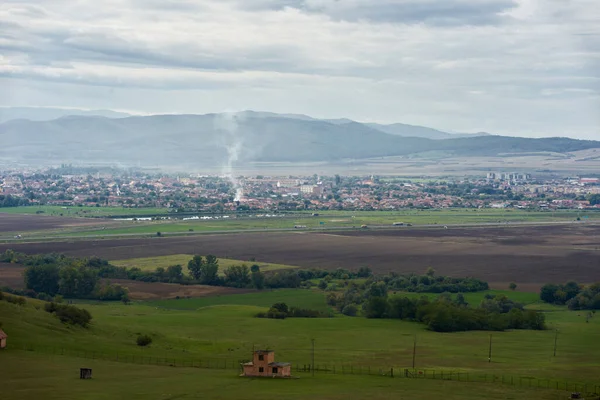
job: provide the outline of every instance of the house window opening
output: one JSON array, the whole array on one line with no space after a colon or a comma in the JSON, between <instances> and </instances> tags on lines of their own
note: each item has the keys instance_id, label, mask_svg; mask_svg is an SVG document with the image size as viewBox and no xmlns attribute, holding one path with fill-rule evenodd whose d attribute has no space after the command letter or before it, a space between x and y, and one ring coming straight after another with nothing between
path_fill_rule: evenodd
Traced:
<instances>
[{"instance_id":1,"label":"house window opening","mask_svg":"<svg viewBox=\"0 0 600 400\"><path fill-rule=\"evenodd\" d=\"M273 367L272 369L272 373L275 374L279 373L278 372L278 368L277 367Z\"/></svg>"}]
</instances>

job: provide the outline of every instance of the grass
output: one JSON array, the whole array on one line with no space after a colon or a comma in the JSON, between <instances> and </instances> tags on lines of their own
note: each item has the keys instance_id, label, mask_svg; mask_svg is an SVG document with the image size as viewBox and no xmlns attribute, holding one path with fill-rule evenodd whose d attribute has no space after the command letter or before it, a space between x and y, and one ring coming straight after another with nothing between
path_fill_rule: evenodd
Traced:
<instances>
[{"instance_id":1,"label":"grass","mask_svg":"<svg viewBox=\"0 0 600 400\"><path fill-rule=\"evenodd\" d=\"M192 259L193 255L189 254L177 254L173 255L142 258L137 258L121 260L115 260L111 261L111 264L122 267L130 268L135 267L139 268L144 271L153 271L160 267L166 268L173 265L182 265L185 274L188 274L187 266L188 262ZM219 264L220 272L231 266L244 264L250 267L251 265L258 264L262 272L270 271L293 268L298 268L294 266L280 264L266 263L255 261L247 261L223 258L219 258Z\"/></svg>"},{"instance_id":2,"label":"grass","mask_svg":"<svg viewBox=\"0 0 600 400\"><path fill-rule=\"evenodd\" d=\"M484 299L486 295L504 295L513 300L521 303L525 305L530 305L540 303L539 293L522 292L506 290L487 290L487 291L468 293L463 293L466 301L472 306L477 306ZM428 293L421 293L396 291L389 294L392 296L407 297L412 299L424 296L432 299L438 296L438 294ZM456 294L451 294L452 298L456 298ZM545 303L543 306L547 306Z\"/></svg>"},{"instance_id":3,"label":"grass","mask_svg":"<svg viewBox=\"0 0 600 400\"><path fill-rule=\"evenodd\" d=\"M146 302L147 305L176 310L196 310L207 307L227 305L252 306L266 308L278 302L284 302L290 306L325 311L331 309L325 304L325 299L321 292L313 290L279 289L280 290L266 291L252 293L190 299L183 299L161 300Z\"/></svg>"},{"instance_id":4,"label":"grass","mask_svg":"<svg viewBox=\"0 0 600 400\"><path fill-rule=\"evenodd\" d=\"M82 304L94 317L91 327L87 329L64 326L54 317L40 309L40 302L29 300L24 308L0 300L0 314L11 348L32 347L37 353L50 354L60 348L125 355L175 358L179 360L196 360L210 358L232 361L247 358L253 346L274 348L279 359L301 365L310 363L311 339L316 340L316 365L328 365L381 368L411 367L413 342L417 339L416 368L466 372L472 374L490 374L557 379L564 381L597 383L600 369L600 317L596 316L586 323L583 313L571 312L563 308L550 307L546 315L550 330L493 332L493 362L488 363L490 332L463 332L443 334L427 331L422 324L393 320L375 320L337 316L333 318L272 320L253 318L256 313L279 301L295 306L326 309L323 293L316 290L281 290L270 292L141 303L126 306L119 303ZM142 333L151 335L155 341L148 349L135 346L135 338ZM555 329L559 330L557 355L553 356Z\"/></svg>"},{"instance_id":5,"label":"grass","mask_svg":"<svg viewBox=\"0 0 600 400\"><path fill-rule=\"evenodd\" d=\"M49 400L178 399L253 400L257 398L281 398L296 400L308 398L318 400L348 400L406 398L421 400L438 398L449 399L516 399L520 398L553 400L566 398L565 392L486 384L439 381L425 381L409 379L365 376L333 375L318 375L299 374L300 379L290 380L256 379L239 378L235 370L218 370L187 368L177 368L143 365L129 365L115 362L88 360L57 356L49 357L43 355L18 351L7 351L2 354L0 373L2 377L2 400L17 400L42 399ZM93 380L78 380L79 368L83 366L93 369Z\"/></svg>"},{"instance_id":6,"label":"grass","mask_svg":"<svg viewBox=\"0 0 600 400\"><path fill-rule=\"evenodd\" d=\"M196 220L126 221L119 227L96 228L80 227L30 234L29 237L44 237L61 236L74 237L120 235L154 235L158 232L169 234L186 234L228 231L281 229L294 229L294 225L302 225L310 229L351 228L363 225L382 226L390 226L395 222L402 222L416 225L437 225L500 223L521 223L575 221L578 217L596 220L600 217L600 212L571 210L551 211L535 211L504 209L446 209L442 210L367 211L325 211L314 217L308 212L299 212L276 218L262 218L246 216L217 220ZM69 216L97 216L133 214L151 214L153 210L157 216L165 213L163 209L152 209L90 208L82 210L78 207L72 207ZM20 207L3 209L13 213L34 211L35 207ZM410 227L400 227L396 229L410 229ZM81 214L86 210L89 214ZM75 214L78 209L80 214Z\"/></svg>"},{"instance_id":7,"label":"grass","mask_svg":"<svg viewBox=\"0 0 600 400\"><path fill-rule=\"evenodd\" d=\"M57 206L22 206L18 207L7 207L0 210L3 213L18 214L37 214L53 216L88 217L104 217L130 215L144 215L148 214L157 215L164 215L168 214L168 208L135 208L113 207L99 207Z\"/></svg>"}]
</instances>

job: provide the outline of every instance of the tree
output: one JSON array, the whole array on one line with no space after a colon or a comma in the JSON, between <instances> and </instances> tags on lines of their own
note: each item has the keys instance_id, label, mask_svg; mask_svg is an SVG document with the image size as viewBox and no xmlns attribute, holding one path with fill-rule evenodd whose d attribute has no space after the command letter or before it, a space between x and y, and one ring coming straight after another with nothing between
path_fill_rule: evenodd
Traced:
<instances>
[{"instance_id":1,"label":"tree","mask_svg":"<svg viewBox=\"0 0 600 400\"><path fill-rule=\"evenodd\" d=\"M426 272L425 275L431 278L434 277L436 270L431 267L429 267Z\"/></svg>"},{"instance_id":2,"label":"tree","mask_svg":"<svg viewBox=\"0 0 600 400\"><path fill-rule=\"evenodd\" d=\"M250 267L250 271L253 272L260 272L260 266L256 264L254 264Z\"/></svg>"},{"instance_id":3,"label":"tree","mask_svg":"<svg viewBox=\"0 0 600 400\"><path fill-rule=\"evenodd\" d=\"M289 308L286 303L280 302L278 303L276 303L271 306L271 309L273 309L279 312L287 314L289 312Z\"/></svg>"},{"instance_id":4,"label":"tree","mask_svg":"<svg viewBox=\"0 0 600 400\"><path fill-rule=\"evenodd\" d=\"M90 296L94 291L99 278L98 277L96 272L81 265L77 266L66 266L60 269L59 276L59 291L62 296L69 298L85 298Z\"/></svg>"},{"instance_id":5,"label":"tree","mask_svg":"<svg viewBox=\"0 0 600 400\"><path fill-rule=\"evenodd\" d=\"M509 289L513 291L516 290L517 286L517 284L513 282L512 281L509 285Z\"/></svg>"},{"instance_id":6,"label":"tree","mask_svg":"<svg viewBox=\"0 0 600 400\"><path fill-rule=\"evenodd\" d=\"M264 288L265 282L265 278L263 273L259 270L257 271L253 271L251 272L251 276L252 284L256 289L261 290Z\"/></svg>"},{"instance_id":7,"label":"tree","mask_svg":"<svg viewBox=\"0 0 600 400\"><path fill-rule=\"evenodd\" d=\"M248 267L245 265L240 266L231 266L224 270L225 278L225 283L230 286L241 288L247 287L251 282L250 272Z\"/></svg>"},{"instance_id":8,"label":"tree","mask_svg":"<svg viewBox=\"0 0 600 400\"><path fill-rule=\"evenodd\" d=\"M55 265L39 265L35 266L30 266L25 269L24 278L26 288L33 290L38 293L45 293L51 296L53 296L57 294L59 290L59 267Z\"/></svg>"},{"instance_id":9,"label":"tree","mask_svg":"<svg viewBox=\"0 0 600 400\"><path fill-rule=\"evenodd\" d=\"M199 281L201 279L202 273L202 268L205 263L203 257L199 255L195 255L188 263L187 267L191 277L195 280Z\"/></svg>"},{"instance_id":10,"label":"tree","mask_svg":"<svg viewBox=\"0 0 600 400\"><path fill-rule=\"evenodd\" d=\"M363 307L364 315L368 318L385 318L388 308L388 303L387 298L383 297L374 296L369 298Z\"/></svg>"},{"instance_id":11,"label":"tree","mask_svg":"<svg viewBox=\"0 0 600 400\"><path fill-rule=\"evenodd\" d=\"M218 275L219 265L217 257L213 255L207 255L205 262L202 266L201 271L201 283L208 285L218 284L219 280Z\"/></svg>"},{"instance_id":12,"label":"tree","mask_svg":"<svg viewBox=\"0 0 600 400\"><path fill-rule=\"evenodd\" d=\"M372 276L372 272L370 268L367 266L362 266L364 267L360 267L357 273L357 276L361 278L367 278L371 276Z\"/></svg>"},{"instance_id":13,"label":"tree","mask_svg":"<svg viewBox=\"0 0 600 400\"><path fill-rule=\"evenodd\" d=\"M465 299L464 295L462 293L458 293L456 297L455 304L459 306L468 306L468 304Z\"/></svg>"},{"instance_id":14,"label":"tree","mask_svg":"<svg viewBox=\"0 0 600 400\"><path fill-rule=\"evenodd\" d=\"M354 304L347 304L342 310L342 314L346 315L347 316L356 316L358 311L358 309L356 305Z\"/></svg>"},{"instance_id":15,"label":"tree","mask_svg":"<svg viewBox=\"0 0 600 400\"><path fill-rule=\"evenodd\" d=\"M588 198L589 201L592 206L600 204L600 194L590 194Z\"/></svg>"},{"instance_id":16,"label":"tree","mask_svg":"<svg viewBox=\"0 0 600 400\"><path fill-rule=\"evenodd\" d=\"M546 284L541 288L540 293L540 299L545 302L550 303L555 303L556 299L556 293L559 289L559 286L554 284Z\"/></svg>"},{"instance_id":17,"label":"tree","mask_svg":"<svg viewBox=\"0 0 600 400\"><path fill-rule=\"evenodd\" d=\"M149 335L138 335L136 342L138 346L143 347L147 346L151 344L153 340L152 339Z\"/></svg>"},{"instance_id":18,"label":"tree","mask_svg":"<svg viewBox=\"0 0 600 400\"><path fill-rule=\"evenodd\" d=\"M324 290L328 287L328 283L324 280L320 280L318 286L319 289Z\"/></svg>"},{"instance_id":19,"label":"tree","mask_svg":"<svg viewBox=\"0 0 600 400\"><path fill-rule=\"evenodd\" d=\"M168 267L166 272L169 279L169 280L174 282L181 281L183 277L183 270L181 265L174 265Z\"/></svg>"}]
</instances>

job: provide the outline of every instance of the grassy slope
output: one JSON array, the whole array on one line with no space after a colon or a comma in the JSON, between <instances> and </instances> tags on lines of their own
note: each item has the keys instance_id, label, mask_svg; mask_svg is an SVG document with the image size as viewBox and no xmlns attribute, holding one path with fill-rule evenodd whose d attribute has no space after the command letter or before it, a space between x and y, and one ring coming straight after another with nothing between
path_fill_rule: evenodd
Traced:
<instances>
[{"instance_id":1,"label":"grassy slope","mask_svg":"<svg viewBox=\"0 0 600 400\"><path fill-rule=\"evenodd\" d=\"M83 360L57 356L48 357L38 354L9 351L1 355L0 372L2 379L2 400L56 399L60 400L145 399L218 399L253 400L257 398L268 398L334 400L409 398L414 400L439 398L450 399L514 399L518 398L537 399L561 399L567 397L564 392L471 383L440 381L424 381L395 378L361 376L323 375L311 376L304 374L297 380L251 379L238 377L235 370L213 370L189 368L176 368L141 365L131 365L95 360ZM93 369L93 379L84 381L78 379L79 368L84 366Z\"/></svg>"},{"instance_id":2,"label":"grassy slope","mask_svg":"<svg viewBox=\"0 0 600 400\"><path fill-rule=\"evenodd\" d=\"M184 273L188 275L187 265L193 256L189 254L178 254L174 255L143 258L139 258L111 261L111 264L118 266L130 268L135 267L145 271L152 271L159 267L167 268L167 267L178 264L183 266ZM254 264L260 265L261 271L270 271L296 267L288 265L239 260L219 258L219 262L220 272L222 273L224 269L230 266L246 264L249 267Z\"/></svg>"},{"instance_id":3,"label":"grassy slope","mask_svg":"<svg viewBox=\"0 0 600 400\"><path fill-rule=\"evenodd\" d=\"M526 376L595 383L600 372L600 317L596 317L586 324L583 315L562 310L549 312L547 316L550 327L560 329L557 357L553 357L554 331L521 331L493 333L493 363L487 363L489 332L467 332L443 334L426 331L421 324L392 320L369 320L362 318L339 317L327 319L303 319L269 320L253 318L254 314L276 301L286 301L289 305L316 308L318 302L326 308L320 292L290 290L256 294L224 296L207 299L176 300L165 302L125 306L120 304L85 305L94 316L94 323L88 330L65 327L50 315L29 305L24 308L0 301L0 315L10 339L10 345L16 348L31 347L40 352L48 354L62 347L82 351L92 351L112 354L175 358L179 360L193 360L217 358L233 361L246 358L253 346L267 346L277 350L278 359L300 365L310 363L310 339L316 339L316 365L332 364L379 368L396 367L411 367L413 338L417 337L417 367L480 374ZM149 333L155 341L149 348L141 349L134 344L138 333ZM190 309L178 310L159 308L157 304Z\"/></svg>"}]
</instances>

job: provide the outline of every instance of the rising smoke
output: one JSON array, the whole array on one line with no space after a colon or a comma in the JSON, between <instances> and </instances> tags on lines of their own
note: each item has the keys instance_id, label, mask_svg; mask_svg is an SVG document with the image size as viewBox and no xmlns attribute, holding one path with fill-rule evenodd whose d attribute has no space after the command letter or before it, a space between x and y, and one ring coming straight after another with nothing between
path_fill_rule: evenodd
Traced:
<instances>
[{"instance_id":1,"label":"rising smoke","mask_svg":"<svg viewBox=\"0 0 600 400\"><path fill-rule=\"evenodd\" d=\"M234 175L234 167L240 157L243 145L243 138L239 131L239 123L242 117L239 113L227 112L225 113L217 114L214 119L214 124L215 128L220 134L227 152L227 160L223 168L223 174L231 183L235 190L235 196L234 201L240 201L243 197L243 187Z\"/></svg>"}]
</instances>

